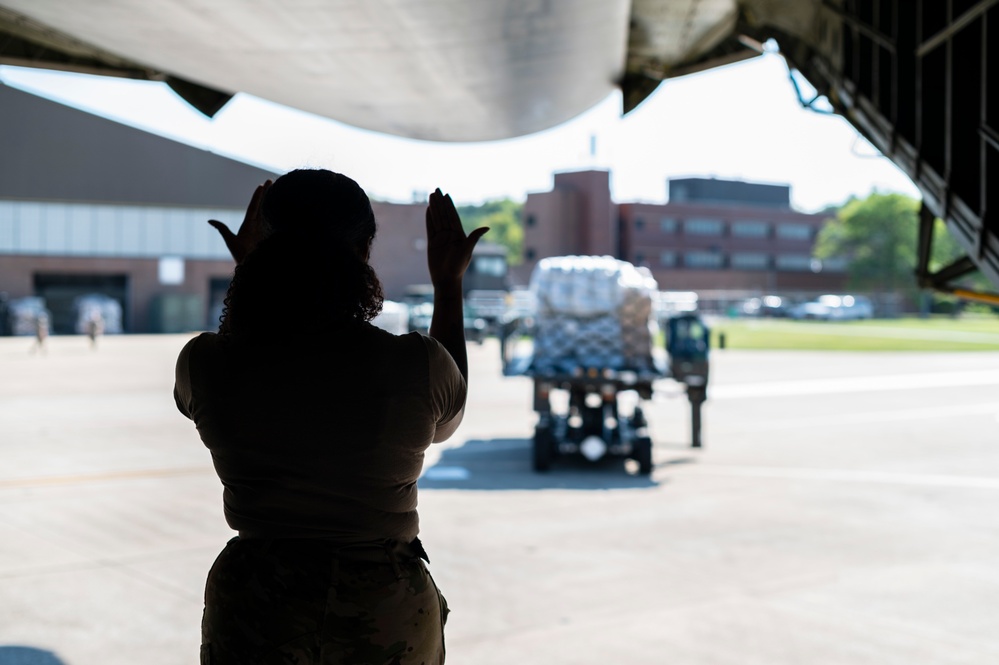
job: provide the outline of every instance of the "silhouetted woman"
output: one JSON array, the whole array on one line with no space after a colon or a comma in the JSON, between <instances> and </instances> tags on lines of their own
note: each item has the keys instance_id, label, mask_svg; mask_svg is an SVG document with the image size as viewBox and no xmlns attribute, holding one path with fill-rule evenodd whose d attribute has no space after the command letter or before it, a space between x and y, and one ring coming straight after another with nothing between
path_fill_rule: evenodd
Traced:
<instances>
[{"instance_id":1,"label":"silhouetted woman","mask_svg":"<svg viewBox=\"0 0 999 665\"><path fill-rule=\"evenodd\" d=\"M180 353L176 369L175 400L182 413L193 420L222 481L225 519L238 534L220 553L207 577L202 633L202 663L351 663L443 663L446 604L424 564L428 558L418 538L417 483L427 446L447 439L461 422L466 394L467 367L462 316L461 282L475 244L486 228L465 235L451 199L438 189L430 197L427 212L428 264L436 298L430 334L393 335L369 324L383 303L380 284L368 261L377 226L366 194L351 178L325 170L296 170L257 188L237 235L213 219L237 263L218 334L205 333L191 340Z\"/></svg>"}]
</instances>

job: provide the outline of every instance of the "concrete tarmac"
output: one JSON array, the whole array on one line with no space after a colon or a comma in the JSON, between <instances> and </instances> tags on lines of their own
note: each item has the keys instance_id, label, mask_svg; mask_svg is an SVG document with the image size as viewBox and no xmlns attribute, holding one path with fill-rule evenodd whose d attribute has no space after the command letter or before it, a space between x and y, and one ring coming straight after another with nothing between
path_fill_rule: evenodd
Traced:
<instances>
[{"instance_id":1,"label":"concrete tarmac","mask_svg":"<svg viewBox=\"0 0 999 665\"><path fill-rule=\"evenodd\" d=\"M530 470L530 437L534 422L529 379L501 377L496 342L469 346L472 376L467 418L452 441L433 447L421 485L422 536L432 559L431 568L452 609L447 628L448 663L459 665L645 664L734 665L986 665L999 660L999 353L846 353L714 351L701 450L690 448L688 404L678 384L664 380L646 409L655 446L655 472L644 478L621 460L562 459L545 475ZM93 351L86 337L51 337L44 355L26 338L0 338L0 665L185 665L197 662L204 576L231 533L222 517L220 484L192 425L175 410L171 394L174 359L188 335L103 337Z\"/></svg>"}]
</instances>

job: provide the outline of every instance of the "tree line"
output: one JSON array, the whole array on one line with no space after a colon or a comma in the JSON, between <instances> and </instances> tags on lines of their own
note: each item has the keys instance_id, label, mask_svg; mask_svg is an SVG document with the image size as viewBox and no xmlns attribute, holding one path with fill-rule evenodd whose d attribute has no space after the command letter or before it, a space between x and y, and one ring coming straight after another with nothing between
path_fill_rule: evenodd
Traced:
<instances>
[{"instance_id":1,"label":"tree line","mask_svg":"<svg viewBox=\"0 0 999 665\"><path fill-rule=\"evenodd\" d=\"M504 246L507 250L507 258L510 265L517 265L522 262L523 246L523 228L521 220L523 205L508 198L486 202L480 205L472 205L456 206L466 232L486 225L490 230L482 240Z\"/></svg>"},{"instance_id":2,"label":"tree line","mask_svg":"<svg viewBox=\"0 0 999 665\"><path fill-rule=\"evenodd\" d=\"M849 287L856 290L894 293L914 298L919 292L916 276L920 200L898 193L881 193L875 192L864 198L853 198L830 212L830 218L820 231L814 249L814 257L821 260L838 259L845 261ZM929 269L933 271L945 266L965 253L948 230L943 220L937 218L934 223L932 250ZM989 289L988 280L976 272L967 278L965 285L972 289Z\"/></svg>"}]
</instances>

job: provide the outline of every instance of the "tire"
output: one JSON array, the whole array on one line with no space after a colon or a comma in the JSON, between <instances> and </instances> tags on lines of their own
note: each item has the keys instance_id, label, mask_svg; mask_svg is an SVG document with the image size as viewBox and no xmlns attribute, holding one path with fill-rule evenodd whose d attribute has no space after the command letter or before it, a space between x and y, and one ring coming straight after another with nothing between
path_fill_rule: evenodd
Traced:
<instances>
[{"instance_id":1,"label":"tire","mask_svg":"<svg viewBox=\"0 0 999 665\"><path fill-rule=\"evenodd\" d=\"M641 437L635 440L634 445L633 457L638 462L640 475L650 475L653 469L652 452L653 445L650 437Z\"/></svg>"},{"instance_id":2,"label":"tire","mask_svg":"<svg viewBox=\"0 0 999 665\"><path fill-rule=\"evenodd\" d=\"M533 439L533 469L537 472L545 472L549 471L555 456L555 440L551 430L545 427L536 427Z\"/></svg>"}]
</instances>

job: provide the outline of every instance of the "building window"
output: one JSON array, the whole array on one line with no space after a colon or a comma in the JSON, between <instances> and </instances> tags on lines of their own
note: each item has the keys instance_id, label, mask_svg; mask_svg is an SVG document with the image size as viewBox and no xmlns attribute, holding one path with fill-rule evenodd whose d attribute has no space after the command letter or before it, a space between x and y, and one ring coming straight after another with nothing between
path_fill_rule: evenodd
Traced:
<instances>
[{"instance_id":1,"label":"building window","mask_svg":"<svg viewBox=\"0 0 999 665\"><path fill-rule=\"evenodd\" d=\"M704 236L715 236L722 235L724 229L724 225L722 221L709 219L693 218L686 221L684 225L684 230L686 234Z\"/></svg>"},{"instance_id":2,"label":"building window","mask_svg":"<svg viewBox=\"0 0 999 665\"><path fill-rule=\"evenodd\" d=\"M731 226L731 232L733 236L745 238L765 238L769 236L770 227L769 223L761 221L734 221Z\"/></svg>"},{"instance_id":3,"label":"building window","mask_svg":"<svg viewBox=\"0 0 999 665\"><path fill-rule=\"evenodd\" d=\"M661 267L671 268L677 266L677 252L673 251L662 251L659 256L659 262Z\"/></svg>"},{"instance_id":4,"label":"building window","mask_svg":"<svg viewBox=\"0 0 999 665\"><path fill-rule=\"evenodd\" d=\"M830 257L821 261L822 270L834 272L846 272L849 263L848 259L841 257Z\"/></svg>"},{"instance_id":5,"label":"building window","mask_svg":"<svg viewBox=\"0 0 999 665\"><path fill-rule=\"evenodd\" d=\"M533 248L527 248L525 251L525 256L526 260L530 261L535 259L536 253Z\"/></svg>"},{"instance_id":6,"label":"building window","mask_svg":"<svg viewBox=\"0 0 999 665\"><path fill-rule=\"evenodd\" d=\"M504 258L497 256L480 256L474 258L475 272L492 277L504 277L507 272L507 264Z\"/></svg>"},{"instance_id":7,"label":"building window","mask_svg":"<svg viewBox=\"0 0 999 665\"><path fill-rule=\"evenodd\" d=\"M812 266L812 259L810 255L804 254L783 254L776 257L776 267L778 270L795 271L810 271Z\"/></svg>"},{"instance_id":8,"label":"building window","mask_svg":"<svg viewBox=\"0 0 999 665\"><path fill-rule=\"evenodd\" d=\"M530 214L526 216L525 225L528 227L534 227L536 224L536 218L534 214Z\"/></svg>"},{"instance_id":9,"label":"building window","mask_svg":"<svg viewBox=\"0 0 999 665\"><path fill-rule=\"evenodd\" d=\"M812 236L812 229L810 225L799 223L784 223L777 225L777 237L781 239L794 240L810 240Z\"/></svg>"},{"instance_id":10,"label":"building window","mask_svg":"<svg viewBox=\"0 0 999 665\"><path fill-rule=\"evenodd\" d=\"M640 230L644 229L645 224L645 220L641 217L636 217L634 222L634 226L636 230Z\"/></svg>"},{"instance_id":11,"label":"building window","mask_svg":"<svg viewBox=\"0 0 999 665\"><path fill-rule=\"evenodd\" d=\"M676 233L678 229L678 223L676 219L668 217L663 217L660 221L660 233L672 235Z\"/></svg>"},{"instance_id":12,"label":"building window","mask_svg":"<svg viewBox=\"0 0 999 665\"><path fill-rule=\"evenodd\" d=\"M733 269L748 270L766 270L769 266L769 258L767 254L754 252L738 252L732 254L730 258L730 264Z\"/></svg>"},{"instance_id":13,"label":"building window","mask_svg":"<svg viewBox=\"0 0 999 665\"><path fill-rule=\"evenodd\" d=\"M715 269L723 267L723 257L720 253L707 251L689 251L684 254L684 263L686 267L693 268Z\"/></svg>"},{"instance_id":14,"label":"building window","mask_svg":"<svg viewBox=\"0 0 999 665\"><path fill-rule=\"evenodd\" d=\"M0 206L0 252L18 254L71 255L142 258L170 255L191 258L221 258L230 256L217 234L212 235L202 221L206 218L220 220L232 228L238 227L243 214L235 210L208 208L174 208L124 205L116 206L81 203L49 203L11 202Z\"/></svg>"}]
</instances>

